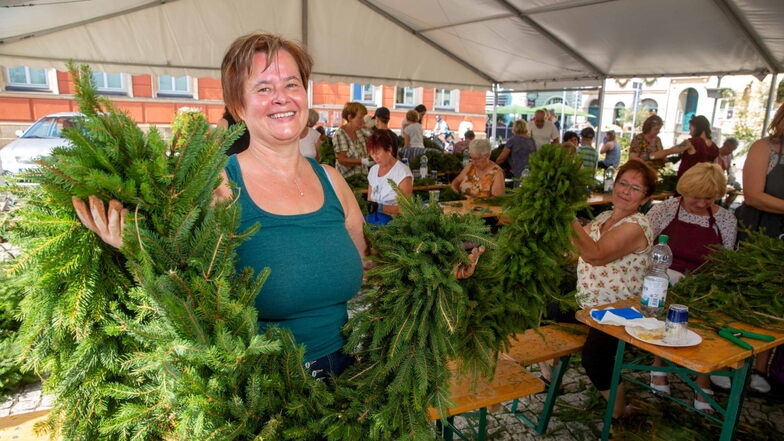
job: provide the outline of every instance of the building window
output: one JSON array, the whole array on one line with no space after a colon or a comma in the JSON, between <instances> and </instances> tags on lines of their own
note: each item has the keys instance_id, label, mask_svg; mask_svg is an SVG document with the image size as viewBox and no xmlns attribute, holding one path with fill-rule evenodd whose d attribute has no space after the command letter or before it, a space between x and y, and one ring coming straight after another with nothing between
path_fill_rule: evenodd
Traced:
<instances>
[{"instance_id":1,"label":"building window","mask_svg":"<svg viewBox=\"0 0 784 441\"><path fill-rule=\"evenodd\" d=\"M658 104L655 100L651 99L643 99L640 103L640 108L644 110L647 110L649 113L654 114L658 112Z\"/></svg>"},{"instance_id":2,"label":"building window","mask_svg":"<svg viewBox=\"0 0 784 441\"><path fill-rule=\"evenodd\" d=\"M718 118L726 120L732 119L734 115L734 110L735 98L720 98L719 101L719 109Z\"/></svg>"},{"instance_id":3,"label":"building window","mask_svg":"<svg viewBox=\"0 0 784 441\"><path fill-rule=\"evenodd\" d=\"M459 92L459 90L442 89L435 89L435 108L439 110L457 110L457 95Z\"/></svg>"},{"instance_id":4,"label":"building window","mask_svg":"<svg viewBox=\"0 0 784 441\"><path fill-rule=\"evenodd\" d=\"M190 78L187 76L174 77L169 75L162 75L158 77L158 96L175 96L179 97L186 96L192 96L190 84Z\"/></svg>"},{"instance_id":5,"label":"building window","mask_svg":"<svg viewBox=\"0 0 784 441\"><path fill-rule=\"evenodd\" d=\"M398 87L396 91L396 103L395 101L397 107L413 107L415 104L415 93L414 88L410 87Z\"/></svg>"},{"instance_id":6,"label":"building window","mask_svg":"<svg viewBox=\"0 0 784 441\"><path fill-rule=\"evenodd\" d=\"M109 74L105 72L92 72L92 81L97 90L104 93L125 94L125 90L123 86L123 74Z\"/></svg>"},{"instance_id":7,"label":"building window","mask_svg":"<svg viewBox=\"0 0 784 441\"><path fill-rule=\"evenodd\" d=\"M352 101L356 101L366 103L371 103L371 104L375 102L375 86L368 84L364 84L354 83L352 89Z\"/></svg>"},{"instance_id":8,"label":"building window","mask_svg":"<svg viewBox=\"0 0 784 441\"><path fill-rule=\"evenodd\" d=\"M622 102L617 102L614 107L613 116L613 123L617 125L622 125L623 118L625 114L625 104Z\"/></svg>"},{"instance_id":9,"label":"building window","mask_svg":"<svg viewBox=\"0 0 784 441\"><path fill-rule=\"evenodd\" d=\"M9 89L49 89L47 71L44 69L36 69L25 66L19 66L8 69L8 83Z\"/></svg>"}]
</instances>

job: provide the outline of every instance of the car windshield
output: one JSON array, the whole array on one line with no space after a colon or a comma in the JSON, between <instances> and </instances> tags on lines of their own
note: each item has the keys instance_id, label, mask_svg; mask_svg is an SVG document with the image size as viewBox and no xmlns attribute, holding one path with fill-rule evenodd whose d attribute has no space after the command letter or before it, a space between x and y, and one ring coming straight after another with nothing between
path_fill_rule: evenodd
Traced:
<instances>
[{"instance_id":1,"label":"car windshield","mask_svg":"<svg viewBox=\"0 0 784 441\"><path fill-rule=\"evenodd\" d=\"M53 138L62 137L62 131L64 128L73 127L74 123L73 118L69 117L47 117L38 121L26 131L22 137L25 138Z\"/></svg>"}]
</instances>

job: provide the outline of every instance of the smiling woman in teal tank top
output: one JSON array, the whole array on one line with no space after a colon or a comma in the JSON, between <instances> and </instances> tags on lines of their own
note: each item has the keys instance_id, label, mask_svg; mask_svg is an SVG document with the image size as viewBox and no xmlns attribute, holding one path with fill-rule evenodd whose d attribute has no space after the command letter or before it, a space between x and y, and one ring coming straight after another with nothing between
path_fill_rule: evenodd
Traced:
<instances>
[{"instance_id":1,"label":"smiling woman in teal tank top","mask_svg":"<svg viewBox=\"0 0 784 441\"><path fill-rule=\"evenodd\" d=\"M340 332L347 319L347 303L359 290L362 280L362 260L366 246L362 230L363 219L353 194L343 178L332 167L323 167L299 154L299 137L308 119L307 95L306 91L312 60L296 43L268 34L251 34L238 39L229 47L222 64L222 82L226 107L235 120L245 122L250 138L248 149L230 157L225 170L227 180L236 185L232 190L225 182L216 193L217 198L236 198L241 208L240 231L258 223L261 228L237 249L237 266L239 270L250 267L257 273L267 266L272 270L256 299L260 332L271 325L289 329L298 343L304 345L306 364L316 378L339 373L354 361L340 352L345 340Z\"/></svg>"}]
</instances>

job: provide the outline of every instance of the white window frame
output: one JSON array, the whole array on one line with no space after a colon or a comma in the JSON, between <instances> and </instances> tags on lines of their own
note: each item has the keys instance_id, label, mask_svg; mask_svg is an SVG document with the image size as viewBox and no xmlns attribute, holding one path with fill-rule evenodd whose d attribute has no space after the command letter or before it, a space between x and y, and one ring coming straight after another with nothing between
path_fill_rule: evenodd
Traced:
<instances>
[{"instance_id":1,"label":"white window frame","mask_svg":"<svg viewBox=\"0 0 784 441\"><path fill-rule=\"evenodd\" d=\"M7 83L7 89L12 90L50 91L52 91L52 85L56 78L52 78L52 69L35 69L28 66L15 66L6 69ZM30 82L30 70L40 70L45 72L46 84L34 84ZM19 68L21 67L25 69L25 74L26 82L22 83L12 82L11 71L13 69Z\"/></svg>"},{"instance_id":2,"label":"white window frame","mask_svg":"<svg viewBox=\"0 0 784 441\"><path fill-rule=\"evenodd\" d=\"M192 98L194 95L193 79L189 76L181 76L177 77L172 75L158 75L156 84L158 89L157 94L158 97L185 97ZM182 91L176 90L176 79L186 77L186 83L188 87L188 91ZM172 90L161 90L161 81L164 77L168 77L172 79L171 80Z\"/></svg>"},{"instance_id":3,"label":"white window frame","mask_svg":"<svg viewBox=\"0 0 784 441\"><path fill-rule=\"evenodd\" d=\"M395 108L414 108L418 102L417 97L417 91L421 88L417 88L406 86L398 87L395 90ZM405 101L406 88L411 91L411 103L403 102L398 102L398 91L403 90L404 96Z\"/></svg>"},{"instance_id":4,"label":"white window frame","mask_svg":"<svg viewBox=\"0 0 784 441\"><path fill-rule=\"evenodd\" d=\"M459 103L460 89L455 89L436 88L434 91L434 111L459 111ZM450 101L448 105L444 105L443 101L439 101L439 93L442 97L447 90L449 93L449 99Z\"/></svg>"},{"instance_id":5,"label":"white window frame","mask_svg":"<svg viewBox=\"0 0 784 441\"><path fill-rule=\"evenodd\" d=\"M93 83L99 93L113 94L118 95L128 95L127 86L129 83L126 78L126 74L118 73L114 74L105 72L93 72ZM120 80L120 86L117 88L108 86L108 75L118 75ZM98 84L95 80L95 75L102 75L103 80L102 84Z\"/></svg>"},{"instance_id":6,"label":"white window frame","mask_svg":"<svg viewBox=\"0 0 784 441\"><path fill-rule=\"evenodd\" d=\"M382 88L377 86L373 84L365 83L351 83L351 101L375 106L377 102L378 97ZM358 85L360 89L360 96L356 96L355 90ZM365 95L369 95L370 99L365 99L368 97ZM367 91L366 88L371 88Z\"/></svg>"}]
</instances>

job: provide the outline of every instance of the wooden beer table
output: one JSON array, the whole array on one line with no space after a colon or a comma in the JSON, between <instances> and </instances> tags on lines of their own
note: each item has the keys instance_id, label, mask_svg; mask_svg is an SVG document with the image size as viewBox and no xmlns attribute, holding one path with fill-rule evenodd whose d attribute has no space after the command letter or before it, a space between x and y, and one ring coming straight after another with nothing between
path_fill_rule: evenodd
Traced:
<instances>
[{"instance_id":1,"label":"wooden beer table","mask_svg":"<svg viewBox=\"0 0 784 441\"><path fill-rule=\"evenodd\" d=\"M733 436L745 395L745 391L749 378L753 356L780 345L784 344L784 332L761 328L738 322L721 322L721 326L729 326L759 334L767 334L776 338L772 341L763 341L747 338L742 340L752 345L752 350L746 350L723 338L718 336L714 330L701 326L701 321L689 320L690 329L700 335L703 340L699 345L688 347L667 347L646 343L631 336L620 326L602 325L591 318L588 310L577 311L576 318L584 324L617 338L619 342L617 350L608 402L605 413L602 440L608 441L617 388L621 378L652 390L647 382L642 382L621 373L622 370L637 371L662 371L676 374L687 384L704 398L716 412L716 416L694 409L688 403L661 392L655 391L658 395L669 398L679 404L690 408L722 425L720 441L730 441ZM713 397L704 393L688 375L706 374L731 377L732 385L726 407L722 407ZM627 343L653 355L661 357L667 366L661 367L650 366L647 354L625 363L623 358ZM638 307L639 300L628 300L599 307L596 309L632 307Z\"/></svg>"}]
</instances>

